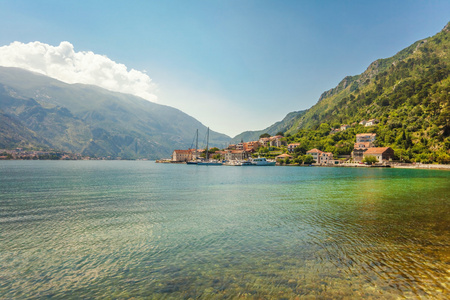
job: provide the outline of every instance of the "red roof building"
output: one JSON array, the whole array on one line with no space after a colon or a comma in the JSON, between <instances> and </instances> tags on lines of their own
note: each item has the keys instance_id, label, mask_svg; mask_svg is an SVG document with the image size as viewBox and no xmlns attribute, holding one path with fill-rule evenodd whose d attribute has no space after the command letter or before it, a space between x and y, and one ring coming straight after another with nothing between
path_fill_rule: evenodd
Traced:
<instances>
[{"instance_id":1,"label":"red roof building","mask_svg":"<svg viewBox=\"0 0 450 300\"><path fill-rule=\"evenodd\" d=\"M377 158L378 162L388 161L393 159L394 157L394 151L392 148L388 147L375 147L367 149L364 153L363 156L364 158L368 156L373 156Z\"/></svg>"}]
</instances>

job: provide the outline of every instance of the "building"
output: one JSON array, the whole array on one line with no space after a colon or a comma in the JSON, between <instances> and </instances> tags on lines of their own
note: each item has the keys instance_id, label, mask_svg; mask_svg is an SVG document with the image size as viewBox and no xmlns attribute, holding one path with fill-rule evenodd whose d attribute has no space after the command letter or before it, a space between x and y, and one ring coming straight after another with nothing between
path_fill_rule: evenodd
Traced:
<instances>
[{"instance_id":1,"label":"building","mask_svg":"<svg viewBox=\"0 0 450 300\"><path fill-rule=\"evenodd\" d=\"M306 152L307 155L311 155L316 163L320 163L320 154L323 153L323 152L315 148L313 149L312 149Z\"/></svg>"},{"instance_id":2,"label":"building","mask_svg":"<svg viewBox=\"0 0 450 300\"><path fill-rule=\"evenodd\" d=\"M219 155L220 157L220 159L224 159L226 152L227 151L223 151L219 150L220 151L216 151L210 155L215 156Z\"/></svg>"},{"instance_id":3,"label":"building","mask_svg":"<svg viewBox=\"0 0 450 300\"><path fill-rule=\"evenodd\" d=\"M374 156L377 160L379 162L388 161L393 159L394 157L394 151L392 148L388 147L374 147L366 150L363 155L364 158L368 156Z\"/></svg>"},{"instance_id":4,"label":"building","mask_svg":"<svg viewBox=\"0 0 450 300\"><path fill-rule=\"evenodd\" d=\"M373 147L373 143L371 142L358 142L360 143L355 143L354 145L354 149L367 149Z\"/></svg>"},{"instance_id":5,"label":"building","mask_svg":"<svg viewBox=\"0 0 450 300\"><path fill-rule=\"evenodd\" d=\"M236 143L236 148L234 149L239 150L244 150L244 143L242 142L237 144Z\"/></svg>"},{"instance_id":6,"label":"building","mask_svg":"<svg viewBox=\"0 0 450 300\"><path fill-rule=\"evenodd\" d=\"M334 162L333 153L329 152L324 152L315 148L306 152L307 155L311 155L316 163L319 164L333 164Z\"/></svg>"},{"instance_id":7,"label":"building","mask_svg":"<svg viewBox=\"0 0 450 300\"><path fill-rule=\"evenodd\" d=\"M361 120L359 123L359 124L364 126L367 122L366 120Z\"/></svg>"},{"instance_id":8,"label":"building","mask_svg":"<svg viewBox=\"0 0 450 300\"><path fill-rule=\"evenodd\" d=\"M258 142L264 147L268 147L270 144L270 138L266 137L268 138L260 138Z\"/></svg>"},{"instance_id":9,"label":"building","mask_svg":"<svg viewBox=\"0 0 450 300\"><path fill-rule=\"evenodd\" d=\"M300 145L300 143L292 143L288 145L287 148L288 152L292 153L293 151L294 153L295 148L299 147Z\"/></svg>"},{"instance_id":10,"label":"building","mask_svg":"<svg viewBox=\"0 0 450 300\"><path fill-rule=\"evenodd\" d=\"M270 140L270 146L275 147L281 147L283 144L284 143L280 140L284 137L280 135L276 135L278 136L274 136L269 138Z\"/></svg>"},{"instance_id":11,"label":"building","mask_svg":"<svg viewBox=\"0 0 450 300\"><path fill-rule=\"evenodd\" d=\"M244 149L245 151L253 153L254 152L260 147L260 145L258 141L252 141L250 142L244 143Z\"/></svg>"},{"instance_id":12,"label":"building","mask_svg":"<svg viewBox=\"0 0 450 300\"><path fill-rule=\"evenodd\" d=\"M351 156L353 161L360 162L362 161L364 157L364 153L366 152L368 148L356 148L352 151Z\"/></svg>"},{"instance_id":13,"label":"building","mask_svg":"<svg viewBox=\"0 0 450 300\"><path fill-rule=\"evenodd\" d=\"M249 153L243 150L226 150L224 155L225 159L226 160L230 161L235 160L247 160L249 156Z\"/></svg>"},{"instance_id":14,"label":"building","mask_svg":"<svg viewBox=\"0 0 450 300\"><path fill-rule=\"evenodd\" d=\"M334 153L328 152L323 152L319 154L320 160L319 164L332 164L334 163L333 154Z\"/></svg>"},{"instance_id":15,"label":"building","mask_svg":"<svg viewBox=\"0 0 450 300\"><path fill-rule=\"evenodd\" d=\"M293 159L293 156L292 156L288 154L282 154L275 157L276 160L283 160L287 158L289 159Z\"/></svg>"},{"instance_id":16,"label":"building","mask_svg":"<svg viewBox=\"0 0 450 300\"><path fill-rule=\"evenodd\" d=\"M353 161L357 161L358 162L362 161L364 157L364 153L370 148L374 148L374 143L376 139L376 134L374 133L364 133L360 134L356 134L356 142L354 145L354 149L351 154L352 158Z\"/></svg>"},{"instance_id":17,"label":"building","mask_svg":"<svg viewBox=\"0 0 450 300\"><path fill-rule=\"evenodd\" d=\"M376 139L376 134L374 133L361 133L356 135L356 143L363 143L367 142L374 143Z\"/></svg>"},{"instance_id":18,"label":"building","mask_svg":"<svg viewBox=\"0 0 450 300\"><path fill-rule=\"evenodd\" d=\"M370 119L372 120L368 120L365 125L367 128L367 126L371 126L375 125L379 123L379 120L377 119Z\"/></svg>"},{"instance_id":19,"label":"building","mask_svg":"<svg viewBox=\"0 0 450 300\"><path fill-rule=\"evenodd\" d=\"M340 131L344 131L350 128L352 126L345 124L344 124L340 126Z\"/></svg>"},{"instance_id":20,"label":"building","mask_svg":"<svg viewBox=\"0 0 450 300\"><path fill-rule=\"evenodd\" d=\"M193 157L192 152L193 154L193 150L189 149L190 150L174 150L172 156L172 161L175 162L184 162L192 160Z\"/></svg>"}]
</instances>

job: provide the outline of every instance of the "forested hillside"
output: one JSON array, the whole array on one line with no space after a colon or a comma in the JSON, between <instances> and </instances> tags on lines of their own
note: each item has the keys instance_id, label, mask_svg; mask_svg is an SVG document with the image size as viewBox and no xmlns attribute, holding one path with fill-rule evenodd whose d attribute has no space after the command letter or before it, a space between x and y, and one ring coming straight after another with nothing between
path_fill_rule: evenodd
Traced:
<instances>
[{"instance_id":1,"label":"forested hillside","mask_svg":"<svg viewBox=\"0 0 450 300\"><path fill-rule=\"evenodd\" d=\"M377 145L394 147L397 158L405 161L450 163L450 54L450 22L443 30L434 36L417 42L390 58L377 60L361 75L346 78L335 88L324 93L317 104L296 120L293 126L286 133L289 142L301 142L304 149L317 148L337 154L351 154L356 133L373 132L377 134ZM337 128L342 124L349 124L351 128L341 132L330 134L331 128ZM379 124L372 126L359 125L360 120L379 119Z\"/></svg>"}]
</instances>

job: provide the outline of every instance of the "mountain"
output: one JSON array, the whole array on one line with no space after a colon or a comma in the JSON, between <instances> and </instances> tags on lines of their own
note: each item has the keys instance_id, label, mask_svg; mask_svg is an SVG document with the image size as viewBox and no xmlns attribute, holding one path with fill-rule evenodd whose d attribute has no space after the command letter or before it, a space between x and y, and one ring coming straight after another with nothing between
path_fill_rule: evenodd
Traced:
<instances>
[{"instance_id":1,"label":"mountain","mask_svg":"<svg viewBox=\"0 0 450 300\"><path fill-rule=\"evenodd\" d=\"M394 148L397 158L408 161L450 163L450 22L442 31L431 37L418 41L389 58L376 60L360 75L346 77L334 88L323 93L316 104L305 112L290 121L291 125L286 131L288 142L301 142L303 149L317 148L324 151L332 152L336 155L351 154L356 133L370 132L377 133L377 146L388 146ZM337 128L343 124L352 125L350 129L330 135L331 128ZM379 119L378 125L367 127L359 124L362 120Z\"/></svg>"},{"instance_id":2,"label":"mountain","mask_svg":"<svg viewBox=\"0 0 450 300\"><path fill-rule=\"evenodd\" d=\"M295 120L296 120L308 111L304 110L303 111L289 112L283 120L276 123L270 126L265 129L257 131L246 131L236 136L232 139L231 143L238 143L242 140L246 142L258 140L260 135L264 133L267 133L271 135L274 135L279 132L284 132L291 128L294 124Z\"/></svg>"},{"instance_id":3,"label":"mountain","mask_svg":"<svg viewBox=\"0 0 450 300\"><path fill-rule=\"evenodd\" d=\"M7 114L0 110L0 149L12 149L17 147L28 148L37 146L41 148L45 148L49 147L46 140L42 139L34 132L30 130L26 127L17 119Z\"/></svg>"},{"instance_id":4,"label":"mountain","mask_svg":"<svg viewBox=\"0 0 450 300\"><path fill-rule=\"evenodd\" d=\"M197 128L201 134L206 132L206 127L195 119L175 108L153 103L136 96L109 91L96 86L79 84L67 84L43 75L16 68L0 67L0 122L2 126L0 132L0 147L9 148L15 147L42 148L50 148L93 156L110 156L130 159L145 158L153 159L170 156L174 149L185 149L191 146ZM231 139L226 135L210 131L210 145L221 146Z\"/></svg>"},{"instance_id":5,"label":"mountain","mask_svg":"<svg viewBox=\"0 0 450 300\"><path fill-rule=\"evenodd\" d=\"M295 120L294 125L287 131L292 133L300 129L314 128L323 123L352 123L364 119L380 118L387 122L393 123L394 119L408 123L406 119L400 116L406 116L402 109L427 109L433 103L442 106L439 112L444 111L447 106L448 102L434 99L438 90L447 89L450 64L449 48L450 44L450 22L435 36L418 41L389 58L376 60L360 75L346 77L334 88L322 94L317 104L310 108L307 113Z\"/></svg>"}]
</instances>

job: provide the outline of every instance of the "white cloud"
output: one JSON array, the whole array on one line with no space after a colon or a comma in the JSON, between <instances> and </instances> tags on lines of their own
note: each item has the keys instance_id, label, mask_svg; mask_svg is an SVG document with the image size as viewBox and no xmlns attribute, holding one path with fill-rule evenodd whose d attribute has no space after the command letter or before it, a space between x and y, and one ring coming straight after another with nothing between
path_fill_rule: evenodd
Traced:
<instances>
[{"instance_id":1,"label":"white cloud","mask_svg":"<svg viewBox=\"0 0 450 300\"><path fill-rule=\"evenodd\" d=\"M72 44L64 40L59 46L53 46L39 42L33 42L26 44L19 42L14 42L9 45L0 47L0 65L7 67L17 67L40 73L67 83L79 83L96 85L112 91L126 93L135 95L151 101L156 101L157 97L155 94L157 87L148 75L143 72L132 69L129 72L125 65L113 61L106 56L96 54L90 51L84 52L75 52Z\"/></svg>"}]
</instances>

